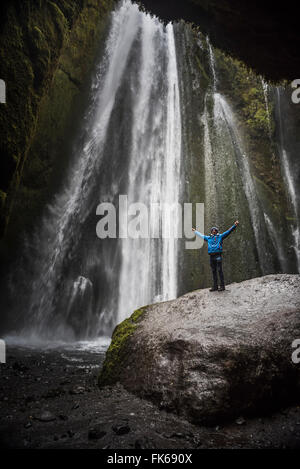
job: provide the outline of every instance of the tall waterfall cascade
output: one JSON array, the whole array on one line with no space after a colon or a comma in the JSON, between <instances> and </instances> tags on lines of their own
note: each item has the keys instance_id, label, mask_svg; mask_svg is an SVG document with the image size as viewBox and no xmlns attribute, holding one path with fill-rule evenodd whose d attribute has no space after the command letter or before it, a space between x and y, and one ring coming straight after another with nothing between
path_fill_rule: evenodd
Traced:
<instances>
[{"instance_id":1,"label":"tall waterfall cascade","mask_svg":"<svg viewBox=\"0 0 300 469\"><path fill-rule=\"evenodd\" d=\"M181 126L180 103L174 34L172 25L168 24L165 31L161 24L148 16L142 15L142 55L138 78L139 84L133 108L132 143L129 168L128 202L133 204L136 199L148 205L152 203L169 204L179 200L180 195L181 159ZM136 307L155 301L161 301L177 297L177 242L176 238L164 239L141 239L133 240L129 238L122 242L122 263L120 277L118 309L118 319L121 320L128 316ZM165 71L166 75L164 96L160 96L157 102L152 101L160 85L162 71L157 63L167 60Z\"/></svg>"}]
</instances>

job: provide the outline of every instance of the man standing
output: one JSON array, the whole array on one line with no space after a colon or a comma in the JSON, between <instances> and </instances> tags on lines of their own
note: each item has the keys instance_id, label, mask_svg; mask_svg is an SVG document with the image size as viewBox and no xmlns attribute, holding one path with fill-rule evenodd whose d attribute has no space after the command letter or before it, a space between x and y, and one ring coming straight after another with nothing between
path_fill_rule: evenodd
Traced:
<instances>
[{"instance_id":1,"label":"man standing","mask_svg":"<svg viewBox=\"0 0 300 469\"><path fill-rule=\"evenodd\" d=\"M219 231L217 227L212 227L210 236L203 235L194 228L192 228L196 235L204 239L208 244L208 253L210 256L210 265L212 270L213 278L213 286L209 291L218 291L218 283L217 270L219 274L220 283L220 287L219 291L224 291L225 289L224 277L222 267L222 253L223 249L222 245L223 241L229 234L233 232L239 223L239 221L235 221L235 223L228 230L223 233L219 234Z\"/></svg>"}]
</instances>

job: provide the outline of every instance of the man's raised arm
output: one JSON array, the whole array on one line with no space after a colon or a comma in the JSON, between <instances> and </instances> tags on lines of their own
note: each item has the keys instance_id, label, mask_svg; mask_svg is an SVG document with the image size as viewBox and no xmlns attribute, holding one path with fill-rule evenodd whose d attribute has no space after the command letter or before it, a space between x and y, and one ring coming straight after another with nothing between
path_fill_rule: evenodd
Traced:
<instances>
[{"instance_id":1,"label":"man's raised arm","mask_svg":"<svg viewBox=\"0 0 300 469\"><path fill-rule=\"evenodd\" d=\"M239 223L238 219L237 221L235 221L233 225L226 231L220 235L223 239L230 235L236 228Z\"/></svg>"},{"instance_id":2,"label":"man's raised arm","mask_svg":"<svg viewBox=\"0 0 300 469\"><path fill-rule=\"evenodd\" d=\"M209 237L201 233L194 228L192 228L192 231L195 232L196 235L200 237L206 241L207 241Z\"/></svg>"}]
</instances>

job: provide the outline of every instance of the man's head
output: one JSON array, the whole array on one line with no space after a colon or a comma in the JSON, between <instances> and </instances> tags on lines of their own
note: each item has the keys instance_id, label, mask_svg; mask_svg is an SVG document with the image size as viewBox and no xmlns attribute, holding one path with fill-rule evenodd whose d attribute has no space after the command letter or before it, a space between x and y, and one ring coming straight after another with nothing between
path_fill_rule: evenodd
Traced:
<instances>
[{"instance_id":1,"label":"man's head","mask_svg":"<svg viewBox=\"0 0 300 469\"><path fill-rule=\"evenodd\" d=\"M214 226L214 227L211 228L211 233L212 235L216 235L219 231L218 228Z\"/></svg>"}]
</instances>

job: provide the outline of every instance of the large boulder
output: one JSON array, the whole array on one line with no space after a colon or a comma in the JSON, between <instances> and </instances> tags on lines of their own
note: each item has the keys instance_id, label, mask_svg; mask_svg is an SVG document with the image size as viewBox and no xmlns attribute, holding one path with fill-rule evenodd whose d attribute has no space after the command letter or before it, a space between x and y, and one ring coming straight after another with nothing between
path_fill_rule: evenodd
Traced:
<instances>
[{"instance_id":1,"label":"large boulder","mask_svg":"<svg viewBox=\"0 0 300 469\"><path fill-rule=\"evenodd\" d=\"M191 292L175 300L154 304L135 311L133 315L116 327L99 380L99 386L121 382L126 389L151 400L162 408L173 411L195 423L210 423L238 416L268 411L291 402L299 396L300 384L300 365L292 362L292 342L300 336L300 275L280 274L251 279L238 283L231 284L225 292L210 292L206 289Z\"/></svg>"}]
</instances>

